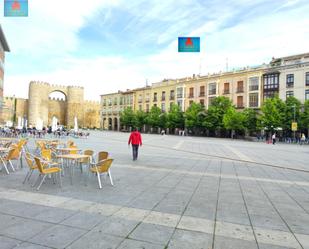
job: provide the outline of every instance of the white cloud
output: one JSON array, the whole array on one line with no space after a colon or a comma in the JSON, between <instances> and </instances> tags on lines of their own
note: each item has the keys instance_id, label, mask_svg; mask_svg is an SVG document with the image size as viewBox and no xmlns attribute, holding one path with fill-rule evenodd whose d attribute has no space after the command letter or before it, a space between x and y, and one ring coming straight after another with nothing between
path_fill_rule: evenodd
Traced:
<instances>
[{"instance_id":1,"label":"white cloud","mask_svg":"<svg viewBox=\"0 0 309 249\"><path fill-rule=\"evenodd\" d=\"M193 14L199 12L198 4L189 9L189 1L166 1L161 5L150 2L152 11L146 14L139 8L143 1L134 2L116 1L101 1L97 0L89 1L31 0L29 8L29 18L14 18L1 20L12 51L8 57L8 61L14 54L29 52L29 64L32 57L38 56L42 58L41 62L53 60L58 63L58 67L50 72L42 72L19 74L18 68L5 72L5 94L27 97L28 85L31 80L47 81L53 84L76 85L81 85L85 87L85 98L90 99L99 99L100 94L137 87L144 85L147 77L149 83L158 81L164 78L173 78L189 76L199 73L201 66L201 73L216 72L225 70L227 57L229 61L229 68L266 63L272 56L276 57L298 53L308 52L309 28L309 19L306 14L309 10L308 5L303 8L282 12L267 13L263 16L257 16L226 29L220 29L232 16L234 6L239 6L246 3L251 4L264 1L249 1L241 0L229 1L230 5L215 5L209 6L209 10L214 18L208 19L193 30L184 30L188 35L201 36L202 50L201 54L177 53L177 38L158 54L146 54L142 57L130 58L120 55L90 58L85 59L74 56L74 52L80 48L77 32L101 8L107 11L101 15L104 19L103 23L108 23L112 17L110 7L126 8L136 16L129 25L143 21L143 16L149 20L163 17L166 21L175 21L168 29L163 31L157 38L158 44L163 44L170 39L184 26L186 21L183 17L189 15L191 10ZM172 12L169 17L163 14L175 7L176 2L183 5L183 12L180 16L180 8ZM284 2L290 6L294 6L299 2L295 0Z\"/></svg>"}]
</instances>

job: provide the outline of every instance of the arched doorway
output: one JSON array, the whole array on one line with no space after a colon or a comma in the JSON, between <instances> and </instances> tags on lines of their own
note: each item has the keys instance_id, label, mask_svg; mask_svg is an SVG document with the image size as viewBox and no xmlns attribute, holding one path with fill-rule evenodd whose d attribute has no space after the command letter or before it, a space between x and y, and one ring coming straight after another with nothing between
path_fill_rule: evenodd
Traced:
<instances>
[{"instance_id":1,"label":"arched doorway","mask_svg":"<svg viewBox=\"0 0 309 249\"><path fill-rule=\"evenodd\" d=\"M118 119L116 118L114 118L114 130L117 131L118 129Z\"/></svg>"},{"instance_id":2,"label":"arched doorway","mask_svg":"<svg viewBox=\"0 0 309 249\"><path fill-rule=\"evenodd\" d=\"M112 130L112 118L108 118L108 130Z\"/></svg>"},{"instance_id":3,"label":"arched doorway","mask_svg":"<svg viewBox=\"0 0 309 249\"><path fill-rule=\"evenodd\" d=\"M48 124L49 126L53 126L53 120L57 119L57 126L62 125L66 125L66 114L67 97L65 93L59 90L55 90L50 93L48 97L49 97L48 108Z\"/></svg>"}]
</instances>

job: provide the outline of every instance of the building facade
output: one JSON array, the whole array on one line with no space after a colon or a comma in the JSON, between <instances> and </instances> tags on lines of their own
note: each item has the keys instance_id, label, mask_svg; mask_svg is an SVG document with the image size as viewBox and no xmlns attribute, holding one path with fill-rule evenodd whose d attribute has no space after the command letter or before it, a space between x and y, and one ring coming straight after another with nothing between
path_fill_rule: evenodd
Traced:
<instances>
[{"instance_id":1,"label":"building facade","mask_svg":"<svg viewBox=\"0 0 309 249\"><path fill-rule=\"evenodd\" d=\"M143 88L139 88L122 92L101 95L101 117L102 123L101 127L105 129L117 130L121 127L120 120L120 113L124 108L129 106L135 111L140 110L148 112L152 106L157 106L164 112L168 112L173 103L177 104L184 112L194 102L202 104L207 109L213 99L219 96L225 96L229 98L237 109L252 108L259 109L265 99L277 95L284 100L289 96L293 96L300 100L302 103L309 98L309 53L279 58L274 58L270 63L255 67L247 67L242 69L205 75L203 76L195 75L186 78L165 80ZM128 105L123 105L115 99L121 99L128 94L133 101Z\"/></svg>"},{"instance_id":2,"label":"building facade","mask_svg":"<svg viewBox=\"0 0 309 249\"><path fill-rule=\"evenodd\" d=\"M33 82L35 81L29 83L29 98L25 99L12 97L5 97L4 102L7 109L3 114L5 124L6 123L12 123L15 127L20 119L27 120L27 125L31 127L38 127L40 122L45 127L51 126L53 117L55 117L60 125L70 128L74 127L74 119L77 118L79 127L92 128L100 128L100 102L84 100L84 91L83 87L73 86L65 86L53 85L43 82ZM52 92L60 92L64 95L65 99L49 97Z\"/></svg>"},{"instance_id":3,"label":"building facade","mask_svg":"<svg viewBox=\"0 0 309 249\"><path fill-rule=\"evenodd\" d=\"M3 31L0 24L0 124L3 123L3 109L4 105L3 98L3 94L4 76L4 66L5 56L5 52L9 52L10 50L7 42Z\"/></svg>"}]
</instances>

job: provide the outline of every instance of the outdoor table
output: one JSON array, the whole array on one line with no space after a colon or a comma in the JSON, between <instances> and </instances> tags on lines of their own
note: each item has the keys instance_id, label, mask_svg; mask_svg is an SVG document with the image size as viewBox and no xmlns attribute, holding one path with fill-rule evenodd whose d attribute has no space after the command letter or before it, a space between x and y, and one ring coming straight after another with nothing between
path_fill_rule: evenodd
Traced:
<instances>
[{"instance_id":1,"label":"outdoor table","mask_svg":"<svg viewBox=\"0 0 309 249\"><path fill-rule=\"evenodd\" d=\"M81 151L81 149L73 148L56 148L56 150L62 152L63 155L66 151L68 153L74 151Z\"/></svg>"},{"instance_id":2,"label":"outdoor table","mask_svg":"<svg viewBox=\"0 0 309 249\"><path fill-rule=\"evenodd\" d=\"M72 160L73 162L70 167L70 176L71 184L73 184L73 166L74 168L73 164L77 162L79 160L91 157L92 156L80 154L65 154L63 155L57 155L57 158L69 160ZM63 166L63 163L62 164Z\"/></svg>"},{"instance_id":3,"label":"outdoor table","mask_svg":"<svg viewBox=\"0 0 309 249\"><path fill-rule=\"evenodd\" d=\"M2 147L0 147L0 153L4 152L8 152L10 148Z\"/></svg>"}]
</instances>

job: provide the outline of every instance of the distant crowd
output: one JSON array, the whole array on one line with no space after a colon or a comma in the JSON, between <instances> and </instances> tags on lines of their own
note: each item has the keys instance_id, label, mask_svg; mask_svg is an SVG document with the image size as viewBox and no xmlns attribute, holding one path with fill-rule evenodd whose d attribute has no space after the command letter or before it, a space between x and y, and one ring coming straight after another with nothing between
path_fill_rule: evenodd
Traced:
<instances>
[{"instance_id":1,"label":"distant crowd","mask_svg":"<svg viewBox=\"0 0 309 249\"><path fill-rule=\"evenodd\" d=\"M52 127L45 127L41 130L36 129L36 127L30 128L17 129L17 128L12 127L10 128L1 128L0 131L0 136L3 137L28 137L39 138L43 138L48 134L57 138L61 138L69 136L72 136L76 138L88 138L90 134L89 132L84 132L80 131L76 132L73 130L67 130L64 128L59 128L55 131L52 131Z\"/></svg>"}]
</instances>

